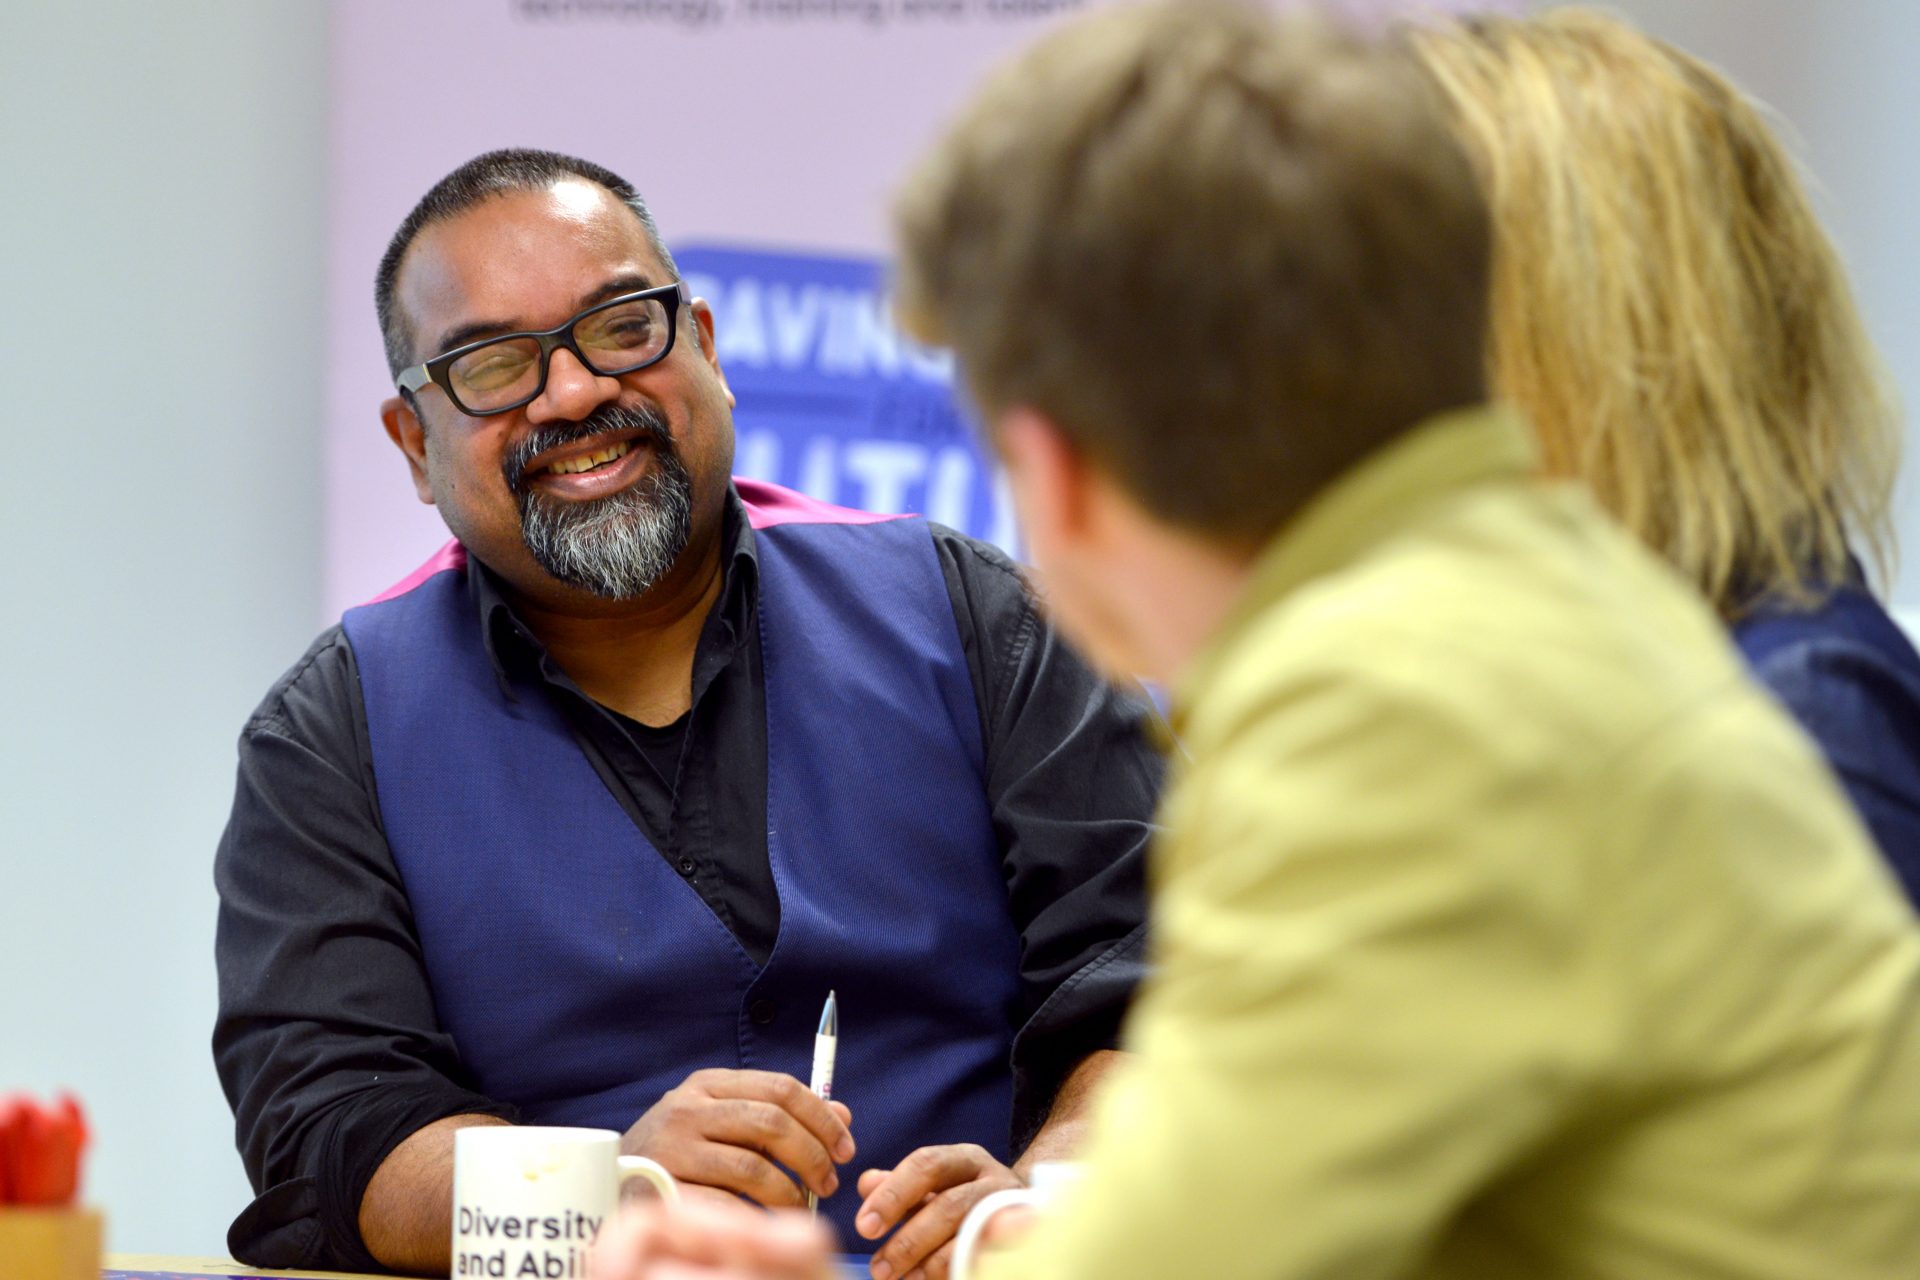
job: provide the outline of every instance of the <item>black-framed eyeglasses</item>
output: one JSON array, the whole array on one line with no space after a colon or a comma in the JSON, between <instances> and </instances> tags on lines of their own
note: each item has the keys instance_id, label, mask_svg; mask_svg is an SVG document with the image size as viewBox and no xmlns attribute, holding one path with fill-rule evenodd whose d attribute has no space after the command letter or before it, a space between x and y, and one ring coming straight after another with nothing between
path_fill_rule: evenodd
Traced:
<instances>
[{"instance_id":1,"label":"black-framed eyeglasses","mask_svg":"<svg viewBox=\"0 0 1920 1280\"><path fill-rule=\"evenodd\" d=\"M633 372L660 361L673 349L679 312L692 301L684 281L676 282L616 297L586 309L553 329L505 334L456 347L428 361L401 371L394 380L402 391L415 395L430 382L440 387L460 411L469 416L487 416L506 412L531 402L545 390L551 353L563 347L595 375L612 376Z\"/></svg>"}]
</instances>

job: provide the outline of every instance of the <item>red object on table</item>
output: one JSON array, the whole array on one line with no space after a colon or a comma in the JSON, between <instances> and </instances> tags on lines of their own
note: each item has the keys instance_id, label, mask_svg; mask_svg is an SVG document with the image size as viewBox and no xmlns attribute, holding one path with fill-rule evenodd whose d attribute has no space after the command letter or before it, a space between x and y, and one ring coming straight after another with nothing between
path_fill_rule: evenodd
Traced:
<instances>
[{"instance_id":1,"label":"red object on table","mask_svg":"<svg viewBox=\"0 0 1920 1280\"><path fill-rule=\"evenodd\" d=\"M89 1134L77 1101L68 1094L53 1107L45 1109L22 1095L0 1102L0 1204L41 1207L58 1207L72 1204L79 1190L81 1159Z\"/></svg>"},{"instance_id":2,"label":"red object on table","mask_svg":"<svg viewBox=\"0 0 1920 1280\"><path fill-rule=\"evenodd\" d=\"M19 1115L19 1104L15 1098L0 1099L0 1206L13 1203L11 1171L15 1160L13 1153L16 1141L14 1134Z\"/></svg>"}]
</instances>

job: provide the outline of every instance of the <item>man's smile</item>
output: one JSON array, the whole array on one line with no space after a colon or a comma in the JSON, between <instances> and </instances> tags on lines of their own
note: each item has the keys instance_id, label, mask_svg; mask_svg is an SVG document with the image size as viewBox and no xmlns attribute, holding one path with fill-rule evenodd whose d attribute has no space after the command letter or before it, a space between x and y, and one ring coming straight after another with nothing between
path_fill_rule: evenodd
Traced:
<instances>
[{"instance_id":1,"label":"man's smile","mask_svg":"<svg viewBox=\"0 0 1920 1280\"><path fill-rule=\"evenodd\" d=\"M605 436L580 441L537 455L522 473L524 486L566 500L592 500L615 494L640 478L647 468L654 452L647 439L630 435L611 439Z\"/></svg>"},{"instance_id":2,"label":"man's smile","mask_svg":"<svg viewBox=\"0 0 1920 1280\"><path fill-rule=\"evenodd\" d=\"M547 468L548 473L556 475L577 474L586 472L608 463L615 461L629 452L630 446L627 442L621 441L599 452L553 462Z\"/></svg>"}]
</instances>

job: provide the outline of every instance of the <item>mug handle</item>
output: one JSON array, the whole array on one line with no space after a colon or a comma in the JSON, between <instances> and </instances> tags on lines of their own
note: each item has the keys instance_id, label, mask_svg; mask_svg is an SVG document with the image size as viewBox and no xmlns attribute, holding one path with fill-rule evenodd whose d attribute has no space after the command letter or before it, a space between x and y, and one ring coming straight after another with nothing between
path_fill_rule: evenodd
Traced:
<instances>
[{"instance_id":1,"label":"mug handle","mask_svg":"<svg viewBox=\"0 0 1920 1280\"><path fill-rule=\"evenodd\" d=\"M980 1239L990 1219L1002 1210L1019 1206L1041 1206L1047 1194L1031 1186L1001 1190L990 1194L975 1205L964 1220L956 1236L949 1271L950 1280L969 1280Z\"/></svg>"},{"instance_id":2,"label":"mug handle","mask_svg":"<svg viewBox=\"0 0 1920 1280\"><path fill-rule=\"evenodd\" d=\"M659 1163L649 1158L638 1156L622 1155L617 1158L619 1188L623 1190L628 1183L636 1178L644 1180L650 1184L664 1203L676 1203L679 1199L678 1187L672 1175Z\"/></svg>"}]
</instances>

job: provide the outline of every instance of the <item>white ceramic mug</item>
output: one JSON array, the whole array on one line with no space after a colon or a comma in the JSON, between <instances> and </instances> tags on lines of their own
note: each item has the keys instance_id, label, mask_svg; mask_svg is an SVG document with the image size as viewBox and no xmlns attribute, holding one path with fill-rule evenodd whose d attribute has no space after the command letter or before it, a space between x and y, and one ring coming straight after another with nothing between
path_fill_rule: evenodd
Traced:
<instances>
[{"instance_id":1,"label":"white ceramic mug","mask_svg":"<svg viewBox=\"0 0 1920 1280\"><path fill-rule=\"evenodd\" d=\"M1043 1211L1056 1199L1062 1190L1076 1181L1084 1172L1084 1166L1071 1162L1042 1162L1034 1165L1029 1172L1029 1186L995 1192L981 1200L968 1214L957 1233L949 1272L950 1280L969 1280L981 1237L991 1218L1003 1210L1015 1207L1027 1207Z\"/></svg>"},{"instance_id":2,"label":"white ceramic mug","mask_svg":"<svg viewBox=\"0 0 1920 1280\"><path fill-rule=\"evenodd\" d=\"M623 1187L634 1178L644 1179L666 1200L678 1199L678 1189L668 1171L649 1158L619 1155L620 1134L608 1129L483 1125L455 1132L452 1255L452 1278L485 1277L504 1280L577 1280L585 1274L586 1255L596 1233L618 1208Z\"/></svg>"}]
</instances>

